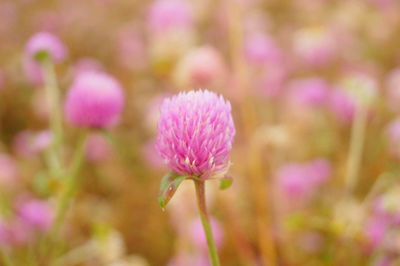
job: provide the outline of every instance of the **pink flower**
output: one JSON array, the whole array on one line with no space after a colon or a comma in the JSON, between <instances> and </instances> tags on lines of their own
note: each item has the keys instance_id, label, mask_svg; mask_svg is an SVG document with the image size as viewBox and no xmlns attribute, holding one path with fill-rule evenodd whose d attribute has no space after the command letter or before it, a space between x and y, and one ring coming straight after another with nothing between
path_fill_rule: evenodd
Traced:
<instances>
[{"instance_id":1,"label":"pink flower","mask_svg":"<svg viewBox=\"0 0 400 266\"><path fill-rule=\"evenodd\" d=\"M146 44L145 44L143 36L140 35L139 30L131 26L132 27L126 27L119 31L116 37L117 55L116 57L118 61L123 67L134 70L138 70L144 68L148 62Z\"/></svg>"},{"instance_id":2,"label":"pink flower","mask_svg":"<svg viewBox=\"0 0 400 266\"><path fill-rule=\"evenodd\" d=\"M67 95L65 105L65 115L67 120L73 125L81 127L96 128L106 128L112 126L117 123L122 110L124 98L123 91L117 80L107 74L96 72L84 72L76 78Z\"/></svg>"},{"instance_id":3,"label":"pink flower","mask_svg":"<svg viewBox=\"0 0 400 266\"><path fill-rule=\"evenodd\" d=\"M365 233L368 240L370 244L372 249L376 248L380 245L384 238L386 233L386 231L389 225L388 220L377 217L371 217L367 222L365 229Z\"/></svg>"},{"instance_id":4,"label":"pink flower","mask_svg":"<svg viewBox=\"0 0 400 266\"><path fill-rule=\"evenodd\" d=\"M18 209L18 213L20 218L22 222L28 226L43 232L48 230L51 225L53 221L54 215L52 208L47 201L35 199L29 199L31 200L24 201L19 205Z\"/></svg>"},{"instance_id":5,"label":"pink flower","mask_svg":"<svg viewBox=\"0 0 400 266\"><path fill-rule=\"evenodd\" d=\"M49 55L54 62L59 62L65 59L67 55L67 50L61 42L57 37L47 32L41 32L35 34L29 39L25 48L22 65L23 69L28 80L34 84L39 86L43 84L43 72L40 66L36 61L38 54L43 53Z\"/></svg>"},{"instance_id":6,"label":"pink flower","mask_svg":"<svg viewBox=\"0 0 400 266\"><path fill-rule=\"evenodd\" d=\"M330 32L324 28L320 27L316 27L314 28L305 28L298 31L294 36L294 49L296 54L308 64L316 66L324 65L328 63L332 60L335 55L337 51L337 42Z\"/></svg>"},{"instance_id":7,"label":"pink flower","mask_svg":"<svg viewBox=\"0 0 400 266\"><path fill-rule=\"evenodd\" d=\"M189 4L185 1L181 0L157 0L152 3L149 10L148 17L147 17L150 30L158 33L162 33L169 30L174 29L184 29L192 26L193 21L193 17L191 8Z\"/></svg>"},{"instance_id":8,"label":"pink flower","mask_svg":"<svg viewBox=\"0 0 400 266\"><path fill-rule=\"evenodd\" d=\"M304 163L289 163L285 165L278 169L276 176L281 193L286 197L291 200L306 200L328 179L331 174L331 168L330 163L326 160L322 158L318 158L311 161Z\"/></svg>"},{"instance_id":9,"label":"pink flower","mask_svg":"<svg viewBox=\"0 0 400 266\"><path fill-rule=\"evenodd\" d=\"M33 145L33 150L37 153L41 152L47 149L50 145L52 141L52 135L50 131L48 130L44 130L37 132L33 140L32 147Z\"/></svg>"},{"instance_id":10,"label":"pink flower","mask_svg":"<svg viewBox=\"0 0 400 266\"><path fill-rule=\"evenodd\" d=\"M260 32L261 33L253 33L245 39L244 50L245 55L247 60L251 63L257 64L272 63L278 63L282 60L282 56L281 51L273 39L269 36Z\"/></svg>"},{"instance_id":11,"label":"pink flower","mask_svg":"<svg viewBox=\"0 0 400 266\"><path fill-rule=\"evenodd\" d=\"M286 69L283 67L272 67L263 71L257 82L256 87L259 87L260 93L268 99L274 99L280 96L284 90L285 82L288 74Z\"/></svg>"},{"instance_id":12,"label":"pink flower","mask_svg":"<svg viewBox=\"0 0 400 266\"><path fill-rule=\"evenodd\" d=\"M313 186L312 179L305 173L303 165L294 163L290 163L285 165L278 170L276 176L281 193L287 197L292 200L303 199L308 198L312 192Z\"/></svg>"},{"instance_id":13,"label":"pink flower","mask_svg":"<svg viewBox=\"0 0 400 266\"><path fill-rule=\"evenodd\" d=\"M329 88L327 83L323 79L317 78L303 78L305 79L300 79L292 82L290 89L289 95L288 99L289 103L295 106L307 107L311 107L324 106L328 98Z\"/></svg>"},{"instance_id":14,"label":"pink flower","mask_svg":"<svg viewBox=\"0 0 400 266\"><path fill-rule=\"evenodd\" d=\"M231 113L231 106L229 102L225 101L223 97L206 90L200 90L181 93L171 98L167 98L160 107L160 119L158 125L157 149L171 170L176 174L194 176L204 178L223 177L230 166L229 157L235 133L235 128Z\"/></svg>"},{"instance_id":15,"label":"pink flower","mask_svg":"<svg viewBox=\"0 0 400 266\"><path fill-rule=\"evenodd\" d=\"M18 156L27 157L32 157L41 152L45 150L50 145L51 141L51 135L50 131L46 130L40 131L36 133L32 132L28 130L26 130L17 134L13 141L13 146L14 152L16 152Z\"/></svg>"},{"instance_id":16,"label":"pink flower","mask_svg":"<svg viewBox=\"0 0 400 266\"><path fill-rule=\"evenodd\" d=\"M180 61L177 65L175 72L175 78L180 86L199 87L208 87L215 84L218 80L222 80L226 72L224 63L222 58L218 51L214 48L210 46L204 46L198 48L191 51L184 57Z\"/></svg>"},{"instance_id":17,"label":"pink flower","mask_svg":"<svg viewBox=\"0 0 400 266\"><path fill-rule=\"evenodd\" d=\"M349 123L353 120L356 110L356 104L354 99L353 99L343 91L340 89L335 89L331 92L330 96L329 107L331 111L337 119L345 123Z\"/></svg>"},{"instance_id":18,"label":"pink flower","mask_svg":"<svg viewBox=\"0 0 400 266\"><path fill-rule=\"evenodd\" d=\"M331 175L331 171L332 171L330 162L323 158L318 158L309 162L307 166L308 168L309 175L315 185L320 185L326 182L327 180Z\"/></svg>"},{"instance_id":19,"label":"pink flower","mask_svg":"<svg viewBox=\"0 0 400 266\"><path fill-rule=\"evenodd\" d=\"M65 59L67 53L66 49L60 40L55 36L50 33L46 32L39 32L32 36L29 40L26 46L25 52L25 56L31 59L35 59L39 53L47 53L55 62L59 62Z\"/></svg>"}]
</instances>

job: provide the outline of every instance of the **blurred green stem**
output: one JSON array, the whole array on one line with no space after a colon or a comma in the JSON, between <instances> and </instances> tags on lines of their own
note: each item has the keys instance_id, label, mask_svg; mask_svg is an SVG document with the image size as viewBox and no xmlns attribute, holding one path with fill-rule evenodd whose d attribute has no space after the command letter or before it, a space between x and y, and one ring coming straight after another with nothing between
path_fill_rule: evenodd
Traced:
<instances>
[{"instance_id":1,"label":"blurred green stem","mask_svg":"<svg viewBox=\"0 0 400 266\"><path fill-rule=\"evenodd\" d=\"M212 230L209 220L206 207L205 194L205 182L201 180L194 180L196 192L198 209L206 238L209 252L210 258L212 265L213 266L219 266L220 264L216 246L215 242L213 237Z\"/></svg>"},{"instance_id":2,"label":"blurred green stem","mask_svg":"<svg viewBox=\"0 0 400 266\"><path fill-rule=\"evenodd\" d=\"M52 241L57 239L59 232L63 225L65 219L66 213L70 204L73 199L73 195L76 189L78 183L77 178L79 171L85 156L85 143L87 135L87 132L83 132L80 138L77 148L73 157L72 165L67 174L63 180L64 183L59 197L57 207L55 219L53 224L50 230L50 237ZM52 256L49 257L52 258Z\"/></svg>"},{"instance_id":3,"label":"blurred green stem","mask_svg":"<svg viewBox=\"0 0 400 266\"><path fill-rule=\"evenodd\" d=\"M47 57L42 60L41 62L43 70L46 93L47 93L47 101L49 105L50 121L50 126L52 134L52 142L49 153L49 158L48 158L51 169L52 175L59 175L62 169L61 160L61 147L63 139L63 134L62 113L60 93L57 82L56 75L53 62L52 62L51 58Z\"/></svg>"},{"instance_id":4,"label":"blurred green stem","mask_svg":"<svg viewBox=\"0 0 400 266\"><path fill-rule=\"evenodd\" d=\"M352 125L350 145L347 164L346 179L345 178L346 186L346 192L351 195L357 183L359 174L359 170L362 156L366 125L368 112L366 106L360 105L357 109L354 120Z\"/></svg>"}]
</instances>

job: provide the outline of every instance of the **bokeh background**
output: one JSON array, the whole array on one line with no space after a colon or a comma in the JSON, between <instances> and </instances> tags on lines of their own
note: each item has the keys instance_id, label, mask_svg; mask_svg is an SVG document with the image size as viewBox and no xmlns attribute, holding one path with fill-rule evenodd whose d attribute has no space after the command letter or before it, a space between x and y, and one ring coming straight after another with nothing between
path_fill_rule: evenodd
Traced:
<instances>
[{"instance_id":1,"label":"bokeh background","mask_svg":"<svg viewBox=\"0 0 400 266\"><path fill-rule=\"evenodd\" d=\"M400 251L400 187L398 183L400 150L400 49L400 2L393 0L266 0L158 0L154 1L120 0L51 1L41 0L0 0L0 242L2 250L10 255L16 265L35 265L46 262L38 247L47 227L26 226L26 220L33 219L45 224L50 224L60 184L46 175L45 153L49 137L49 111L41 73L30 68L25 56L26 42L37 32L50 32L59 38L68 51L68 57L56 66L57 77L63 98L77 74L87 71L104 71L115 77L124 89L125 105L119 124L107 132L92 132L86 146L86 161L79 174L79 189L68 213L59 243L62 247L58 258L63 265L209 265L205 244L197 214L193 183L185 182L164 212L157 203L160 179L167 171L154 146L157 130L158 108L163 98L184 91L201 88L217 92L231 102L237 132L231 158L230 174L235 182L230 189L219 191L217 181L207 181L208 203L223 265L397 265ZM67 162L76 147L79 129L65 123L64 157Z\"/></svg>"}]
</instances>

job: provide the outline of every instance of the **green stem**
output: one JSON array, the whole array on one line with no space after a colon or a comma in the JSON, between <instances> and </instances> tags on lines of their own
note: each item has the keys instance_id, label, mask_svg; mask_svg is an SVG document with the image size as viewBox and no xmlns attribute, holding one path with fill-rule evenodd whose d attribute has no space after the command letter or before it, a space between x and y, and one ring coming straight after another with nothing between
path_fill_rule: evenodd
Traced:
<instances>
[{"instance_id":1,"label":"green stem","mask_svg":"<svg viewBox=\"0 0 400 266\"><path fill-rule=\"evenodd\" d=\"M70 204L73 199L73 195L78 185L77 178L80 168L84 159L85 151L85 144L87 133L83 132L77 148L74 155L72 164L70 169L65 177L65 183L63 186L58 202L55 219L53 224L50 230L50 238L52 241L57 239L60 231L63 226L65 220L65 216L67 211ZM50 260L53 254L51 253Z\"/></svg>"},{"instance_id":2,"label":"green stem","mask_svg":"<svg viewBox=\"0 0 400 266\"><path fill-rule=\"evenodd\" d=\"M47 99L50 109L50 126L52 134L52 143L50 148L49 157L49 161L51 168L52 174L59 175L62 168L61 165L60 152L61 154L61 147L63 139L63 134L62 113L60 92L58 86L54 66L50 58L46 58L41 62L42 66L44 75L45 87L47 95Z\"/></svg>"},{"instance_id":3,"label":"green stem","mask_svg":"<svg viewBox=\"0 0 400 266\"><path fill-rule=\"evenodd\" d=\"M346 189L349 194L352 193L357 183L359 174L359 169L361 161L362 156L364 139L365 135L365 131L367 119L367 108L364 106L359 106L354 119L352 126L350 145L350 147L347 164L346 181Z\"/></svg>"},{"instance_id":4,"label":"green stem","mask_svg":"<svg viewBox=\"0 0 400 266\"><path fill-rule=\"evenodd\" d=\"M197 199L197 203L201 220L206 238L209 252L210 258L212 265L213 266L219 266L220 264L218 255L217 250L213 236L212 231L207 212L205 198L205 182L201 180L194 180L196 192Z\"/></svg>"}]
</instances>

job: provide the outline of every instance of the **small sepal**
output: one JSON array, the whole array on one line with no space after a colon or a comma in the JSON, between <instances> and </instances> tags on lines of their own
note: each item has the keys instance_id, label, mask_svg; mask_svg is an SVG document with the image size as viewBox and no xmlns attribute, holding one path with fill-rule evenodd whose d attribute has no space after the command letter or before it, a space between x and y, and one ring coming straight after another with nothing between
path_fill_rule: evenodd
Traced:
<instances>
[{"instance_id":1,"label":"small sepal","mask_svg":"<svg viewBox=\"0 0 400 266\"><path fill-rule=\"evenodd\" d=\"M220 184L219 188L222 190L224 190L228 188L232 185L233 181L232 177L230 176L226 176L220 180Z\"/></svg>"},{"instance_id":2,"label":"small sepal","mask_svg":"<svg viewBox=\"0 0 400 266\"><path fill-rule=\"evenodd\" d=\"M34 59L39 62L42 62L47 59L50 58L50 55L48 51L44 50L42 50L38 51L34 56Z\"/></svg>"},{"instance_id":3,"label":"small sepal","mask_svg":"<svg viewBox=\"0 0 400 266\"><path fill-rule=\"evenodd\" d=\"M183 180L184 181L187 177L188 176L184 176L178 175L174 173L168 173L162 178L160 186L160 190L158 200L160 205L163 210L166 206L175 193L177 189Z\"/></svg>"}]
</instances>

